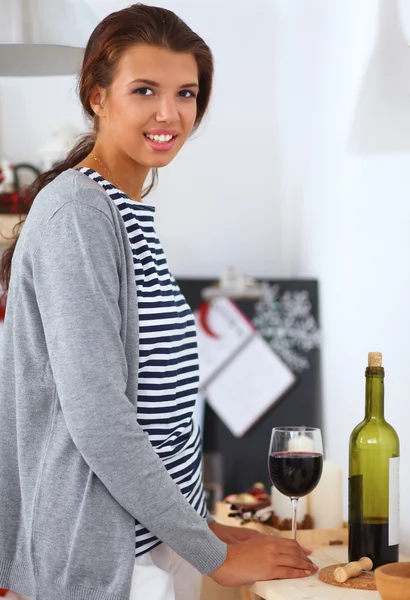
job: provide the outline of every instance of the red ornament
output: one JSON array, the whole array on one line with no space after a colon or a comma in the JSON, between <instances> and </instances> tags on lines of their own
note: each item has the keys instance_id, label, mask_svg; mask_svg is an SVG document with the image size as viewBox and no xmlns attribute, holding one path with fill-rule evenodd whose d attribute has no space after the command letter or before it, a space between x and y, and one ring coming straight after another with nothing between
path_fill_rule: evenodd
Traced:
<instances>
[{"instance_id":1,"label":"red ornament","mask_svg":"<svg viewBox=\"0 0 410 600\"><path fill-rule=\"evenodd\" d=\"M4 321L6 311L7 293L5 290L3 292L0 284L0 321Z\"/></svg>"},{"instance_id":2,"label":"red ornament","mask_svg":"<svg viewBox=\"0 0 410 600\"><path fill-rule=\"evenodd\" d=\"M214 338L220 338L218 337L220 336L210 329L208 322L209 311L210 305L206 302L200 304L199 311L199 321L202 328L208 335Z\"/></svg>"}]
</instances>

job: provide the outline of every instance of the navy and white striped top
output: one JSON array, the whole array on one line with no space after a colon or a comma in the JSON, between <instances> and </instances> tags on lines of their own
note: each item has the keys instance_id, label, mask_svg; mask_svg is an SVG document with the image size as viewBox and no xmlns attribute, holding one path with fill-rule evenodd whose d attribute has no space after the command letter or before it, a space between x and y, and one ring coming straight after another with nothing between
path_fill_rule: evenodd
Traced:
<instances>
[{"instance_id":1,"label":"navy and white striped top","mask_svg":"<svg viewBox=\"0 0 410 600\"><path fill-rule=\"evenodd\" d=\"M198 391L199 367L195 323L192 312L168 268L165 255L154 228L155 207L141 202L133 201L94 170L87 168L77 169L100 184L115 203L125 223L133 254L139 314L139 328L140 336L137 420L148 435L155 450L163 462L170 475L179 486L183 494L198 513L205 517L207 512L202 480L201 441L199 428L192 416ZM136 520L136 557L162 543Z\"/></svg>"}]
</instances>

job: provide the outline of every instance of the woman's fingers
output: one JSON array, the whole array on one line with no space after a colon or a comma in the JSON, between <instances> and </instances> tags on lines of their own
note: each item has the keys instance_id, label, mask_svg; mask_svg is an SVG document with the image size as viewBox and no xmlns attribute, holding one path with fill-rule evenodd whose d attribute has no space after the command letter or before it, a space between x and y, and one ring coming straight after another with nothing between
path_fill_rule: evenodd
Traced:
<instances>
[{"instance_id":1,"label":"woman's fingers","mask_svg":"<svg viewBox=\"0 0 410 600\"><path fill-rule=\"evenodd\" d=\"M276 565L279 567L289 567L302 570L309 570L309 572L316 572L318 569L318 567L308 559L298 556L293 556L286 554L279 554L276 559Z\"/></svg>"},{"instance_id":2,"label":"woman's fingers","mask_svg":"<svg viewBox=\"0 0 410 600\"><path fill-rule=\"evenodd\" d=\"M305 552L305 551L300 545L297 541L291 539L285 538L277 538L276 541L282 546L292 548L296 548L300 549Z\"/></svg>"},{"instance_id":3,"label":"woman's fingers","mask_svg":"<svg viewBox=\"0 0 410 600\"><path fill-rule=\"evenodd\" d=\"M274 579L286 579L306 577L312 575L312 573L310 570L306 570L296 569L288 567L276 567L274 575Z\"/></svg>"},{"instance_id":4,"label":"woman's fingers","mask_svg":"<svg viewBox=\"0 0 410 600\"><path fill-rule=\"evenodd\" d=\"M302 577L315 573L318 568L312 562L301 547L295 542L291 540L285 540L271 536L263 536L228 546L228 551L226 559L223 564L209 575L218 583L227 586L245 585L260 580Z\"/></svg>"},{"instance_id":5,"label":"woman's fingers","mask_svg":"<svg viewBox=\"0 0 410 600\"><path fill-rule=\"evenodd\" d=\"M305 551L298 543L293 540L281 539L280 543L277 544L277 547L280 554L292 557L298 557L302 560L307 561L308 567L306 568L310 568L310 565L315 565L307 555Z\"/></svg>"}]
</instances>

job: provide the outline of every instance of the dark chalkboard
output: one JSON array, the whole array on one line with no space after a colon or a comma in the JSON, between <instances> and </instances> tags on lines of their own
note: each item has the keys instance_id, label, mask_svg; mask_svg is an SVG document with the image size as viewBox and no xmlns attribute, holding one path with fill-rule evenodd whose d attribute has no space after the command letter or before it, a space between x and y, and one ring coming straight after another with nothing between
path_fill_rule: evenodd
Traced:
<instances>
[{"instance_id":1,"label":"dark chalkboard","mask_svg":"<svg viewBox=\"0 0 410 600\"><path fill-rule=\"evenodd\" d=\"M242 492L251 487L254 482L261 481L270 489L270 484L267 467L268 449L272 426L303 425L322 428L321 392L320 383L320 352L317 347L305 354L310 366L297 374L298 380L292 389L276 404L241 438L235 437L214 412L210 406L206 404L203 432L203 441L204 457L217 453L222 457L223 477L221 474L223 495ZM263 280L270 285L279 285L280 295L287 291L291 292L304 290L308 293L311 306L311 313L319 325L318 283L314 280ZM192 309L196 310L202 302L201 290L215 281L207 279L192 279L178 278L178 283ZM255 316L255 301L245 300L234 300L240 309L252 320Z\"/></svg>"}]
</instances>

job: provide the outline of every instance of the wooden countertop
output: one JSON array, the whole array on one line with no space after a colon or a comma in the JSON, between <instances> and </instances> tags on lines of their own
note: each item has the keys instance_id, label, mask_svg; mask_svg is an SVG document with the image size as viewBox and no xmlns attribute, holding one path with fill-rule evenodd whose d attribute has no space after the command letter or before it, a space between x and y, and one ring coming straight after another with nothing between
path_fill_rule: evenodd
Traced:
<instances>
[{"instance_id":1,"label":"wooden countertop","mask_svg":"<svg viewBox=\"0 0 410 600\"><path fill-rule=\"evenodd\" d=\"M381 598L377 591L366 591L345 589L327 584L319 580L318 573L314 575L300 579L268 581L264 582L257 582L250 587L250 591L266 600L367 600L378 600ZM320 569L333 564L347 562L347 546L329 546L316 549L311 556L312 560L318 565Z\"/></svg>"}]
</instances>

